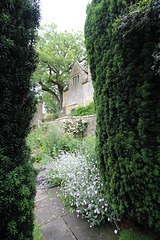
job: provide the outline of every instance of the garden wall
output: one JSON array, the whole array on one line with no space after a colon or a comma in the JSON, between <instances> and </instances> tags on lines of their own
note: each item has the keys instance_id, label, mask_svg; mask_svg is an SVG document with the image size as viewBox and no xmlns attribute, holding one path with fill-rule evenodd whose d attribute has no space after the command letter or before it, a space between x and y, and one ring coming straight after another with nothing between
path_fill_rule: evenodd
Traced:
<instances>
[{"instance_id":1,"label":"garden wall","mask_svg":"<svg viewBox=\"0 0 160 240\"><path fill-rule=\"evenodd\" d=\"M89 115L87 116L68 116L62 117L57 119L52 122L53 123L57 125L57 127L63 128L64 127L64 123L67 122L72 122L73 124L80 120L80 119L85 122L89 123L89 124L86 130L85 134L86 136L90 135L93 136L95 135L96 125L96 115Z\"/></svg>"}]
</instances>

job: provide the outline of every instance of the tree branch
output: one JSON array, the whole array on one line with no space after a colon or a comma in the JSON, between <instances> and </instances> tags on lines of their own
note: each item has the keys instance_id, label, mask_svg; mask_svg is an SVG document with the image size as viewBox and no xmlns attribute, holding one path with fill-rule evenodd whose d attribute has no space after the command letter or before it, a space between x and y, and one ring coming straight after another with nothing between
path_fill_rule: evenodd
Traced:
<instances>
[{"instance_id":1,"label":"tree branch","mask_svg":"<svg viewBox=\"0 0 160 240\"><path fill-rule=\"evenodd\" d=\"M48 92L54 97L58 104L59 106L60 104L60 100L57 94L50 89L46 86L44 85L42 81L39 81L39 83L41 86L43 91L47 91Z\"/></svg>"},{"instance_id":2,"label":"tree branch","mask_svg":"<svg viewBox=\"0 0 160 240\"><path fill-rule=\"evenodd\" d=\"M50 74L51 72L51 70L55 73L57 74L59 71L56 67L51 66L47 60L42 60L43 63L47 64L48 68L49 66ZM51 75L52 75L53 74L51 74Z\"/></svg>"}]
</instances>

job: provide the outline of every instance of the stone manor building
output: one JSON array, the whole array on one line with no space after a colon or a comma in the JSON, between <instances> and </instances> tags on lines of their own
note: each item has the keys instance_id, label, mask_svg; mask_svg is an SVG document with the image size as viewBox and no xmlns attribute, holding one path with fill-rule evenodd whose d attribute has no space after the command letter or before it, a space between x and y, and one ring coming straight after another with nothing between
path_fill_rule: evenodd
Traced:
<instances>
[{"instance_id":1,"label":"stone manor building","mask_svg":"<svg viewBox=\"0 0 160 240\"><path fill-rule=\"evenodd\" d=\"M69 85L64 89L63 96L63 111L62 115L65 116L67 115L75 112L77 107L80 106L85 106L89 104L93 101L93 95L94 91L90 72L89 67L86 68L83 66L76 60L74 64L70 73Z\"/></svg>"}]
</instances>

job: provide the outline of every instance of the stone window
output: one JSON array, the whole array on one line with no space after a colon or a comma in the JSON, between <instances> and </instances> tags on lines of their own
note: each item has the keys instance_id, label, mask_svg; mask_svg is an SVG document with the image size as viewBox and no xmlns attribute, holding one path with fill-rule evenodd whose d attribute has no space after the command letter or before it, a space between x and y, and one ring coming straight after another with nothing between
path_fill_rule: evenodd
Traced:
<instances>
[{"instance_id":1,"label":"stone window","mask_svg":"<svg viewBox=\"0 0 160 240\"><path fill-rule=\"evenodd\" d=\"M73 85L79 83L79 75L77 75L77 76L73 78Z\"/></svg>"}]
</instances>

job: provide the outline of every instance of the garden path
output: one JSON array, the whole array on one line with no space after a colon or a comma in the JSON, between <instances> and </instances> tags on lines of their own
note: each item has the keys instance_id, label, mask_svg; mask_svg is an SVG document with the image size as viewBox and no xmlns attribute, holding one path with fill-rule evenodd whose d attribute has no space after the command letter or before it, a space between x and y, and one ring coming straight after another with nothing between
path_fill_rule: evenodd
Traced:
<instances>
[{"instance_id":1,"label":"garden path","mask_svg":"<svg viewBox=\"0 0 160 240\"><path fill-rule=\"evenodd\" d=\"M35 209L35 215L36 221L39 226L44 240L118 240L118 236L114 234L114 226L108 222L104 225L99 226L101 227L90 228L89 224L86 220L81 218L77 218L75 211L70 213L69 211L59 196L60 189L59 187L55 187L45 190L40 189L39 185L37 185L37 192L35 200L36 204Z\"/></svg>"}]
</instances>

